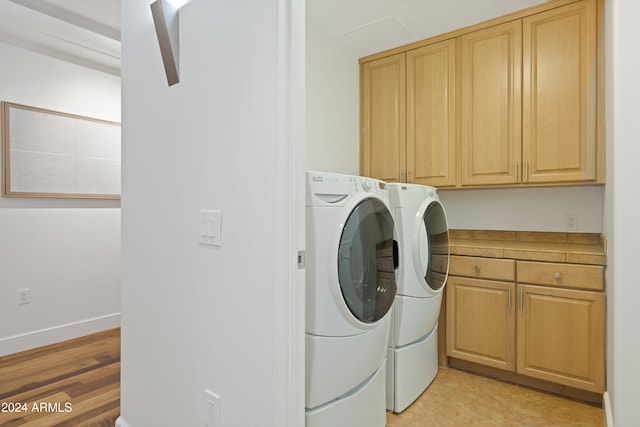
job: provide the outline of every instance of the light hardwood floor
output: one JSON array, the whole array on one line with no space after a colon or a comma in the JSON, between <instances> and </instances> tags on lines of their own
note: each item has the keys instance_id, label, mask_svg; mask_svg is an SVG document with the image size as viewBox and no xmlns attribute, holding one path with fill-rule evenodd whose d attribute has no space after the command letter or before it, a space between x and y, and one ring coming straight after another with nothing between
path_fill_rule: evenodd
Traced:
<instances>
[{"instance_id":1,"label":"light hardwood floor","mask_svg":"<svg viewBox=\"0 0 640 427\"><path fill-rule=\"evenodd\" d=\"M0 426L5 427L21 426L26 427L71 427L108 426L113 427L120 412L120 329L115 329L96 334L0 358Z\"/></svg>"},{"instance_id":2,"label":"light hardwood floor","mask_svg":"<svg viewBox=\"0 0 640 427\"><path fill-rule=\"evenodd\" d=\"M27 403L27 412L0 412L0 427L66 427L113 426L120 410L120 329L115 329L97 334L0 358L0 404ZM387 427L454 427L477 426L537 427L604 426L603 410L596 406L453 369L440 369L436 379L417 401L401 414L387 414ZM45 411L34 411L33 404L52 403ZM67 403L71 405L69 412L65 412Z\"/></svg>"}]
</instances>

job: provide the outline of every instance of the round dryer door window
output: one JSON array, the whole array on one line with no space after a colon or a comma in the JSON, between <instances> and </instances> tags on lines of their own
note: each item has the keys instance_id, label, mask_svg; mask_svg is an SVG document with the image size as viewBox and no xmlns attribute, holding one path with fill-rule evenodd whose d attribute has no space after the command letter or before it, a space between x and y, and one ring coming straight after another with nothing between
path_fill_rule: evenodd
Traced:
<instances>
[{"instance_id":1,"label":"round dryer door window","mask_svg":"<svg viewBox=\"0 0 640 427\"><path fill-rule=\"evenodd\" d=\"M354 208L344 225L338 249L338 277L341 291L345 302L352 314L361 322L372 323L382 318L392 306L397 288L395 271L398 265L398 254L397 243L394 239L394 223L390 212L380 200L371 198L362 201Z\"/></svg>"},{"instance_id":2,"label":"round dryer door window","mask_svg":"<svg viewBox=\"0 0 640 427\"><path fill-rule=\"evenodd\" d=\"M444 286L447 276L449 264L449 249L448 226L444 209L439 202L433 201L428 205L423 216L423 220L420 225L420 229L418 240L419 259L424 277L429 287L434 290L439 290Z\"/></svg>"}]
</instances>

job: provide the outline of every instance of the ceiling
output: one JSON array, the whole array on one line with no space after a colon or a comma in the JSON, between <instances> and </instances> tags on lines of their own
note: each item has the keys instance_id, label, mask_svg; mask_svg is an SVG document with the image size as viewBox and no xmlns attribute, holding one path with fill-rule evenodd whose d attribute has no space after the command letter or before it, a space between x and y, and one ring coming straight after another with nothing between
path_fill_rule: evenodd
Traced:
<instances>
[{"instance_id":1,"label":"ceiling","mask_svg":"<svg viewBox=\"0 0 640 427\"><path fill-rule=\"evenodd\" d=\"M476 23L541 3L547 0L306 0L307 23L334 40L357 57L361 57ZM120 75L120 0L0 0L0 41L9 44L115 75Z\"/></svg>"},{"instance_id":2,"label":"ceiling","mask_svg":"<svg viewBox=\"0 0 640 427\"><path fill-rule=\"evenodd\" d=\"M0 41L12 45L116 75L120 75L120 0L0 0Z\"/></svg>"},{"instance_id":3,"label":"ceiling","mask_svg":"<svg viewBox=\"0 0 640 427\"><path fill-rule=\"evenodd\" d=\"M324 33L349 50L358 58L416 41L424 39L543 3L548 0L306 0L307 23Z\"/></svg>"}]
</instances>

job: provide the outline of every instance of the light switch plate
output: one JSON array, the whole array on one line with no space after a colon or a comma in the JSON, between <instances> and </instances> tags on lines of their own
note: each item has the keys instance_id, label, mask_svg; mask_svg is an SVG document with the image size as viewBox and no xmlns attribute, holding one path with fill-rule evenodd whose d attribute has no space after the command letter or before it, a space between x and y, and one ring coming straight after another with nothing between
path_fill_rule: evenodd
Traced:
<instances>
[{"instance_id":1,"label":"light switch plate","mask_svg":"<svg viewBox=\"0 0 640 427\"><path fill-rule=\"evenodd\" d=\"M221 210L200 210L200 230L199 243L205 245L221 247Z\"/></svg>"}]
</instances>

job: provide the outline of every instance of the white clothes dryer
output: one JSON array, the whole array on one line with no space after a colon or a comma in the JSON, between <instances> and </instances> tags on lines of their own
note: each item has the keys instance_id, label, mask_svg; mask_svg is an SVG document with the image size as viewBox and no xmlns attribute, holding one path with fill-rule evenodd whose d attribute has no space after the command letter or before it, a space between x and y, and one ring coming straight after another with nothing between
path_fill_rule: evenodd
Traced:
<instances>
[{"instance_id":1,"label":"white clothes dryer","mask_svg":"<svg viewBox=\"0 0 640 427\"><path fill-rule=\"evenodd\" d=\"M386 424L385 396L386 366L386 351L390 328L390 312L396 292L398 253L395 226L388 202L386 183L374 179L331 173L307 172L306 203L306 372L305 420L307 427L324 426L356 426L381 427Z\"/></svg>"},{"instance_id":2,"label":"white clothes dryer","mask_svg":"<svg viewBox=\"0 0 640 427\"><path fill-rule=\"evenodd\" d=\"M397 294L392 311L392 321L387 358L387 409L397 413L401 412L414 402L435 378L438 368L438 321L443 291L446 283L449 264L448 226L446 214L435 188L413 184L394 183L387 186L398 232L399 258L400 262Z\"/></svg>"}]
</instances>

